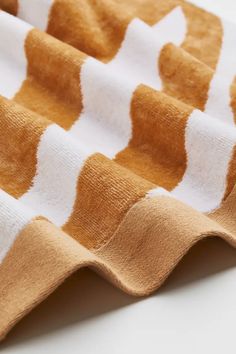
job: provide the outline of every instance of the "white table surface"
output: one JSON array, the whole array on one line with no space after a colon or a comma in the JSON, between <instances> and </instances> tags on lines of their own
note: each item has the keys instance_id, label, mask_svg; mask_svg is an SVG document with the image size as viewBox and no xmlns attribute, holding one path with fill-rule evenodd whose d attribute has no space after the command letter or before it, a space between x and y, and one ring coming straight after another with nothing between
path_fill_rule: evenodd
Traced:
<instances>
[{"instance_id":1,"label":"white table surface","mask_svg":"<svg viewBox=\"0 0 236 354\"><path fill-rule=\"evenodd\" d=\"M236 354L236 348L235 336L236 328L236 251L220 240L207 240L198 245L189 253L160 290L150 297L143 299L132 298L121 292L91 271L87 270L80 271L67 281L52 295L32 312L15 327L0 347L1 352L10 354L40 354L44 353L69 354L165 354ZM192 2L233 21L236 21L236 0L194 0Z\"/></svg>"}]
</instances>

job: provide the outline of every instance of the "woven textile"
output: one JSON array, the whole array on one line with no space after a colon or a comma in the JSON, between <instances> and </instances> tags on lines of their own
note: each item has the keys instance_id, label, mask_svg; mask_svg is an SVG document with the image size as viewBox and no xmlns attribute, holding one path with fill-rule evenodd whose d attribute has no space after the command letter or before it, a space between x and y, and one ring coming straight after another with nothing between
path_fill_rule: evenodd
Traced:
<instances>
[{"instance_id":1,"label":"woven textile","mask_svg":"<svg viewBox=\"0 0 236 354\"><path fill-rule=\"evenodd\" d=\"M236 55L236 29L234 25L181 0L0 0L0 181L0 335L2 339L15 323L46 297L74 271L85 266L92 267L122 290L134 295L147 295L158 288L192 245L204 237L219 236L236 247L236 192L234 188L236 171Z\"/></svg>"}]
</instances>

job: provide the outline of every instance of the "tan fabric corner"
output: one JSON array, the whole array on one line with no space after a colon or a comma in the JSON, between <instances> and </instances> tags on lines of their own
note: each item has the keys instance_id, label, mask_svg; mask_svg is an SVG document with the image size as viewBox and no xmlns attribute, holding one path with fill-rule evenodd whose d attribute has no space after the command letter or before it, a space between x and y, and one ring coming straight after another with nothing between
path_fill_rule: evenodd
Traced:
<instances>
[{"instance_id":1,"label":"tan fabric corner","mask_svg":"<svg viewBox=\"0 0 236 354\"><path fill-rule=\"evenodd\" d=\"M47 221L37 220L29 224L20 234L13 245L0 268L0 306L1 310L0 323L0 336L3 337L17 321L18 321L28 312L46 297L76 268L79 262L85 265L90 262L90 257L86 251L81 247L76 242Z\"/></svg>"}]
</instances>

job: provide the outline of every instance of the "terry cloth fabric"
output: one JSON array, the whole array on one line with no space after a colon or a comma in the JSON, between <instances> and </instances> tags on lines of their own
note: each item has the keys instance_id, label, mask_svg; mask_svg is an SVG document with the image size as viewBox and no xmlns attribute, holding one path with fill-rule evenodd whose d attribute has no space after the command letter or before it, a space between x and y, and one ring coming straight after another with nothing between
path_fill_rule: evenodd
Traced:
<instances>
[{"instance_id":1,"label":"terry cloth fabric","mask_svg":"<svg viewBox=\"0 0 236 354\"><path fill-rule=\"evenodd\" d=\"M73 272L81 267L92 267L122 290L134 295L147 295L159 287L190 247L202 238L217 235L236 247L236 192L235 186L236 164L236 80L236 26L181 0L0 0L0 171L0 337L4 337L14 324L45 298Z\"/></svg>"}]
</instances>

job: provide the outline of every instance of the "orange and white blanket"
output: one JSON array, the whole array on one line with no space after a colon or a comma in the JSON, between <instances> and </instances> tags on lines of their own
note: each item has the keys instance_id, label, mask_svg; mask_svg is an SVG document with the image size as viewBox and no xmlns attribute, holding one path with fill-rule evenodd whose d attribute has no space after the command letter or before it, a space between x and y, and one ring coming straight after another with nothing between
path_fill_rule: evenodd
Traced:
<instances>
[{"instance_id":1,"label":"orange and white blanket","mask_svg":"<svg viewBox=\"0 0 236 354\"><path fill-rule=\"evenodd\" d=\"M204 237L219 236L236 247L236 192L234 187L236 172L236 54L236 26L181 0L0 0L0 181L0 335L2 339L15 323L46 297L73 272L81 267L88 266L95 269L121 289L133 295L146 295L158 288L190 247Z\"/></svg>"}]
</instances>

